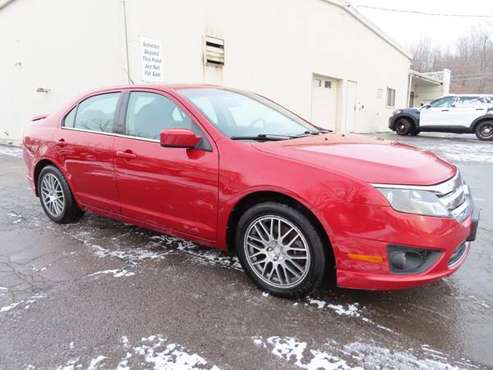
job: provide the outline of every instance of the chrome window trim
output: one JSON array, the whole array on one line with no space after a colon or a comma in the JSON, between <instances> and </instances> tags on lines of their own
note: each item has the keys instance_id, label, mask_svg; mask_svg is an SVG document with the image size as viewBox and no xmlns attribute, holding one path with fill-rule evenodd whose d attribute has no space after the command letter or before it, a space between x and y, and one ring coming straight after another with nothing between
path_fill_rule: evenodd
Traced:
<instances>
[{"instance_id":1,"label":"chrome window trim","mask_svg":"<svg viewBox=\"0 0 493 370\"><path fill-rule=\"evenodd\" d=\"M160 140L144 138L140 137L121 134L119 134L111 132L98 131L85 129L66 127L61 126L61 129L66 130L71 130L75 131L91 133L112 136L128 138L143 141L156 143L160 143Z\"/></svg>"}]
</instances>

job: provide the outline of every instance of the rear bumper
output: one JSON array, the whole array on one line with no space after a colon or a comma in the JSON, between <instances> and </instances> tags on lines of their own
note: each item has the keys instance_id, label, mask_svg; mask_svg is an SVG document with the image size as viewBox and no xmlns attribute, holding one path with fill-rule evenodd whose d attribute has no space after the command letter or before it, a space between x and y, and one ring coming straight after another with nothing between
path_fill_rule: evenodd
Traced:
<instances>
[{"instance_id":1,"label":"rear bumper","mask_svg":"<svg viewBox=\"0 0 493 370\"><path fill-rule=\"evenodd\" d=\"M479 221L479 211L474 211L472 215L461 224L456 222L454 227L447 233L446 246L440 243L441 238L436 238L436 244L432 243L428 237L427 245L420 247L417 243L413 243L412 247L428 249L440 250L441 256L425 271L413 274L392 273L387 253L389 244L395 244L395 239L391 242L363 239L352 241L352 245L359 245L358 253L376 255L378 252L384 261L380 264L352 260L347 257L348 253L338 253L337 264L337 283L339 287L352 289L373 290L397 290L415 287L443 278L452 274L462 266L466 259L473 241L475 240Z\"/></svg>"}]
</instances>

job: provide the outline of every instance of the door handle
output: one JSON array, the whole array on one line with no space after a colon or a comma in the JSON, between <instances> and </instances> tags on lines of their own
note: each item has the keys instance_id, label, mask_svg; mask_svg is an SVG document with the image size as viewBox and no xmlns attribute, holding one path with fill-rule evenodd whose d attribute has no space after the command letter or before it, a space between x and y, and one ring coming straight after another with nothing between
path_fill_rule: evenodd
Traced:
<instances>
[{"instance_id":1,"label":"door handle","mask_svg":"<svg viewBox=\"0 0 493 370\"><path fill-rule=\"evenodd\" d=\"M448 112L450 110L448 109L443 109L440 111L444 112Z\"/></svg>"},{"instance_id":2,"label":"door handle","mask_svg":"<svg viewBox=\"0 0 493 370\"><path fill-rule=\"evenodd\" d=\"M481 108L476 108L477 111L482 111L485 109Z\"/></svg>"},{"instance_id":3,"label":"door handle","mask_svg":"<svg viewBox=\"0 0 493 370\"><path fill-rule=\"evenodd\" d=\"M57 143L56 145L60 147L65 147L67 144L65 140L66 139L60 138Z\"/></svg>"},{"instance_id":4,"label":"door handle","mask_svg":"<svg viewBox=\"0 0 493 370\"><path fill-rule=\"evenodd\" d=\"M137 155L135 154L130 150L127 150L123 151L117 151L116 154L117 157L125 159L133 159L137 158Z\"/></svg>"}]
</instances>

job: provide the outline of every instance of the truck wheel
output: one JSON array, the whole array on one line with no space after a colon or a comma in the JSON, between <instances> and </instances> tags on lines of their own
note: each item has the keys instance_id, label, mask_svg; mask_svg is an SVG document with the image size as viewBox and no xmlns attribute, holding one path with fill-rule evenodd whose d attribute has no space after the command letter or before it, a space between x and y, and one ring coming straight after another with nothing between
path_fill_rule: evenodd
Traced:
<instances>
[{"instance_id":1,"label":"truck wheel","mask_svg":"<svg viewBox=\"0 0 493 370\"><path fill-rule=\"evenodd\" d=\"M235 242L239 259L245 271L256 284L263 290L277 296L292 298L302 297L312 292L321 285L326 271L328 255L326 249L331 247L323 244L321 237L312 223L305 215L296 209L285 204L274 202L264 202L256 205L247 210L240 218L236 231Z\"/></svg>"},{"instance_id":2,"label":"truck wheel","mask_svg":"<svg viewBox=\"0 0 493 370\"><path fill-rule=\"evenodd\" d=\"M475 133L476 135L479 140L488 141L492 141L493 139L493 121L485 121L480 123L476 126Z\"/></svg>"},{"instance_id":3,"label":"truck wheel","mask_svg":"<svg viewBox=\"0 0 493 370\"><path fill-rule=\"evenodd\" d=\"M414 131L414 125L408 119L404 118L399 118L395 124L395 131L398 135L403 136L405 136L410 134Z\"/></svg>"}]
</instances>

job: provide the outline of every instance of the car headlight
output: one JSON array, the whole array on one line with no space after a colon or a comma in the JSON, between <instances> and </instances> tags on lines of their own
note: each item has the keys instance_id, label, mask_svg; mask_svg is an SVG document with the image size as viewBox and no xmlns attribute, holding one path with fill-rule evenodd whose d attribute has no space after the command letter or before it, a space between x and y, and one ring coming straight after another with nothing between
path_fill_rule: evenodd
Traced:
<instances>
[{"instance_id":1,"label":"car headlight","mask_svg":"<svg viewBox=\"0 0 493 370\"><path fill-rule=\"evenodd\" d=\"M451 215L448 209L443 204L434 192L423 190L392 188L379 187L377 185L375 188L382 193L389 202L392 208L400 212L431 216L450 217Z\"/></svg>"}]
</instances>

